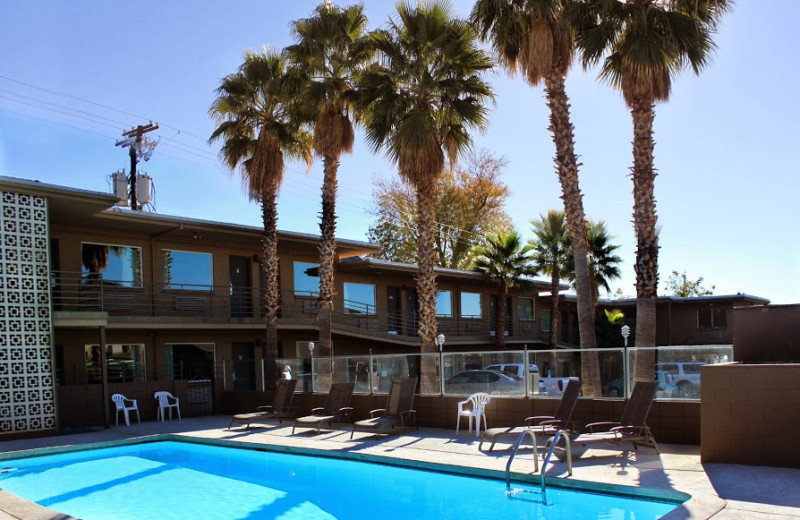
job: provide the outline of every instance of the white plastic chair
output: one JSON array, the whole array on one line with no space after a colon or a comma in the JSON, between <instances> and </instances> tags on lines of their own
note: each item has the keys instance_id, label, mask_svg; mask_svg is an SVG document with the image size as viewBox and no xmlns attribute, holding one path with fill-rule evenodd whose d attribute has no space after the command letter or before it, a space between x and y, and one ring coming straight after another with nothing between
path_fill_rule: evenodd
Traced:
<instances>
[{"instance_id":1,"label":"white plastic chair","mask_svg":"<svg viewBox=\"0 0 800 520\"><path fill-rule=\"evenodd\" d=\"M165 419L166 411L169 410L170 420L172 420L172 412L173 408L177 411L178 419L181 420L181 417L179 403L179 399L167 391L156 391L154 397L158 402L157 420L164 421Z\"/></svg>"},{"instance_id":2,"label":"white plastic chair","mask_svg":"<svg viewBox=\"0 0 800 520\"><path fill-rule=\"evenodd\" d=\"M480 392L472 394L464 401L458 402L458 414L457 419L456 434L458 434L460 423L462 417L468 417L468 431L471 431L473 418L476 418L476 437L480 437L481 417L483 420L484 430L488 429L487 419L485 413L485 407L491 402L491 396L487 393Z\"/></svg>"},{"instance_id":3,"label":"white plastic chair","mask_svg":"<svg viewBox=\"0 0 800 520\"><path fill-rule=\"evenodd\" d=\"M137 422L141 423L140 419L137 400L127 398L121 394L114 394L111 398L115 405L116 411L115 417L117 427L119 424L119 414L124 413L125 424L130 426L130 419L129 414L132 410L136 412Z\"/></svg>"}]
</instances>

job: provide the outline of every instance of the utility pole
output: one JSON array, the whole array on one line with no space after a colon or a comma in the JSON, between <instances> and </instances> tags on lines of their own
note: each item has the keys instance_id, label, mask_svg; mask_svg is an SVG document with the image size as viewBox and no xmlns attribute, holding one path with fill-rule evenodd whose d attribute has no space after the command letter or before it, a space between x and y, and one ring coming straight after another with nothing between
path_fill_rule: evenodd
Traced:
<instances>
[{"instance_id":1,"label":"utility pole","mask_svg":"<svg viewBox=\"0 0 800 520\"><path fill-rule=\"evenodd\" d=\"M129 195L132 210L139 210L136 193L136 177L137 173L136 166L139 159L138 155L142 153L143 136L147 133L155 130L159 128L158 124L151 121L148 125L140 125L122 134L126 138L115 143L116 146L124 147L128 147L131 165L130 170L129 187L130 191ZM146 153L146 161L149 157L151 150Z\"/></svg>"}]
</instances>

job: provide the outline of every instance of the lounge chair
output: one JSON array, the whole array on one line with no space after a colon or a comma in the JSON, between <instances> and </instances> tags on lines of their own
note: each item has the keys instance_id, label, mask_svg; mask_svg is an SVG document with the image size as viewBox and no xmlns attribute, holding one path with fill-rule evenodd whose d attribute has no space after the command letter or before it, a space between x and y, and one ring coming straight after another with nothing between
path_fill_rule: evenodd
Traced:
<instances>
[{"instance_id":1,"label":"lounge chair","mask_svg":"<svg viewBox=\"0 0 800 520\"><path fill-rule=\"evenodd\" d=\"M296 413L296 408L291 405L294 395L294 391L297 383L296 379L289 380L283 379L279 381L272 406L268 405L259 406L255 412L232 415L228 428L229 430L234 423L243 424L247 430L253 420L257 420L273 418L278 418L278 419L295 417Z\"/></svg>"},{"instance_id":2,"label":"lounge chair","mask_svg":"<svg viewBox=\"0 0 800 520\"><path fill-rule=\"evenodd\" d=\"M583 446L600 443L618 446L623 442L631 442L635 450L640 445L651 445L657 453L661 453L649 427L645 423L658 387L658 382L639 382L635 383L632 393L619 422L596 422L585 425L586 433L582 433L570 439L573 448L572 452L573 458L579 458L583 450L574 451L576 445Z\"/></svg>"},{"instance_id":3,"label":"lounge chair","mask_svg":"<svg viewBox=\"0 0 800 520\"><path fill-rule=\"evenodd\" d=\"M525 419L526 426L492 428L485 431L478 446L480 451L484 442L491 442L488 451L492 450L498 440L505 437L516 439L524 431L532 428L536 435L544 436L553 435L559 429L569 429L571 417L579 397L582 383L578 378L570 378L562 396L558 407L553 416L533 416Z\"/></svg>"},{"instance_id":4,"label":"lounge chair","mask_svg":"<svg viewBox=\"0 0 800 520\"><path fill-rule=\"evenodd\" d=\"M416 426L416 412L413 408L417 382L417 378L394 378L387 399L386 407L370 411L370 418L355 422L351 432L351 440L356 430L371 432L375 435L388 434L397 426Z\"/></svg>"},{"instance_id":5,"label":"lounge chair","mask_svg":"<svg viewBox=\"0 0 800 520\"><path fill-rule=\"evenodd\" d=\"M327 422L329 426L334 422L343 422L352 420L352 413L353 409L350 405L355 383L336 383L332 384L324 407L315 408L311 410L311 415L300 417L296 419L291 433L294 434L297 427L315 428L318 434L322 424Z\"/></svg>"}]
</instances>

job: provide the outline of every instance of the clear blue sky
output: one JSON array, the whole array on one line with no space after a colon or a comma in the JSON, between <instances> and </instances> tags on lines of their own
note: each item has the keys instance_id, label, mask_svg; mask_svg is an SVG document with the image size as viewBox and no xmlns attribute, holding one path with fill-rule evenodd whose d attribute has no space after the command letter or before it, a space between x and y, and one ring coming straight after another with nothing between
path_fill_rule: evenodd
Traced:
<instances>
[{"instance_id":1,"label":"clear blue sky","mask_svg":"<svg viewBox=\"0 0 800 520\"><path fill-rule=\"evenodd\" d=\"M250 1L223 2L142 0L135 2L32 0L4 5L0 28L0 174L99 191L109 191L108 174L129 166L126 150L113 146L123 131L149 120L160 122L160 143L150 161L139 166L154 177L157 211L162 213L260 226L259 208L246 200L238 180L220 165L214 148L205 143L214 126L207 113L220 79L237 68L245 50L268 46L279 49L290 43L289 21L309 15L315 2ZM671 102L657 106L655 129L656 198L661 230L660 274L664 282L673 269L699 277L718 294L749 293L780 303L800 303L800 182L795 159L800 121L795 23L800 17L798 0L740 1L721 27L716 39L719 48L710 67L698 78L687 72L674 83ZM623 256L623 279L613 285L634 296L632 205L630 116L619 94L576 67L568 80L587 217L605 220ZM529 220L561 204L543 93L498 69L492 76L497 95L488 131L475 136L475 145L509 159L503 179L513 191L506 208L518 229L530 238ZM343 157L340 172L338 237L365 240L373 178L396 174L384 157L372 155L360 140L351 156ZM308 175L300 165L289 165L279 203L279 228L317 234L322 165L319 160ZM366 7L372 29L385 23L395 2L370 0ZM457 0L456 12L466 15L473 2Z\"/></svg>"}]
</instances>

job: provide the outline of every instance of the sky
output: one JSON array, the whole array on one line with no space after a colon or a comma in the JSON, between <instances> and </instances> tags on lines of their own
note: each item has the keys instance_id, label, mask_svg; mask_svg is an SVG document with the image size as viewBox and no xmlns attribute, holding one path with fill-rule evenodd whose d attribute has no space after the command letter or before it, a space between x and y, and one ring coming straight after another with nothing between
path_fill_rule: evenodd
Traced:
<instances>
[{"instance_id":1,"label":"sky","mask_svg":"<svg viewBox=\"0 0 800 520\"><path fill-rule=\"evenodd\" d=\"M160 140L150 160L138 165L153 178L157 213L257 226L261 225L259 206L247 200L237 173L228 171L217 158L218 146L206 143L215 126L207 112L222 77L236 70L246 50L280 49L292 43L289 22L312 14L316 1L238 0L234 2L141 0L135 3L81 0L31 0L5 4L0 23L0 175L110 193L109 174L130 167L127 150L114 146L126 129L156 121L160 129L147 135ZM794 155L800 135L798 51L793 36L800 13L798 0L740 0L718 29L714 59L699 78L687 70L674 82L670 101L656 106L655 135L656 198L660 232L660 296L672 271L684 272L718 295L744 293L769 299L774 304L800 303L800 180ZM611 285L625 296L635 297L635 241L632 224L631 119L620 94L597 80L597 70L584 71L575 66L567 79L586 215L593 220L604 220L619 249L623 277ZM530 221L561 205L543 89L532 87L498 68L488 75L496 94L487 131L473 134L473 145L509 161L502 178L512 191L505 207L519 232L532 239ZM353 153L340 161L337 237L366 241L374 180L396 175L396 170L383 154L372 154L359 130ZM309 172L300 164L288 164L278 206L280 230L318 234L322 162L318 159ZM396 4L391 0L366 0L370 29L385 25ZM451 4L456 15L467 16L474 2L457 0Z\"/></svg>"}]
</instances>

